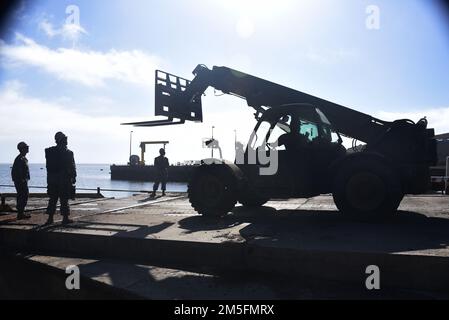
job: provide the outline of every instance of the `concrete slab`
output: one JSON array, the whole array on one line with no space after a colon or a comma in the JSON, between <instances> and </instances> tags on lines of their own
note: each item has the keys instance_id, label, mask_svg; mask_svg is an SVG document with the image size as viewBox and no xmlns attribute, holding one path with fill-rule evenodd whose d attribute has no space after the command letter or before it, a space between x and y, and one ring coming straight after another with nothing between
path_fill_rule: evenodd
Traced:
<instances>
[{"instance_id":1,"label":"concrete slab","mask_svg":"<svg viewBox=\"0 0 449 320\"><path fill-rule=\"evenodd\" d=\"M0 226L0 240L4 243L23 250L40 251L84 257L115 259L140 263L156 263L181 266L207 266L214 269L229 270L254 270L276 274L318 277L322 279L347 281L363 284L366 277L365 270L368 265L378 265L382 271L383 283L390 286L416 289L449 291L449 196L421 196L405 198L397 215L388 222L373 224L359 223L343 220L337 212L331 196L322 196L309 199L299 199L271 201L261 208L251 210L238 206L227 216L221 219L204 218L196 214L190 206L186 198L179 194L170 194L166 201L161 202L150 200L141 195L124 199L108 199L94 204L76 205L72 208L76 222L65 228L57 224L49 228L40 226L46 219L41 215L34 215L30 221L14 221L13 217L4 220Z\"/></svg>"},{"instance_id":2,"label":"concrete slab","mask_svg":"<svg viewBox=\"0 0 449 320\"><path fill-rule=\"evenodd\" d=\"M23 260L33 264L41 264L48 270L54 270L51 279L51 291L57 293L56 298L92 298L115 299L138 298L149 299L204 300L227 299L237 300L312 299L448 299L448 295L441 294L397 289L384 289L380 291L369 291L359 286L352 286L339 282L317 283L309 279L300 281L280 275L269 277L263 274L239 272L235 273L217 274L205 272L190 271L149 265L134 264L105 260L98 260L37 255L22 256ZM82 292L68 292L65 288L66 267L76 265L80 268L81 279L80 284ZM41 280L47 281L48 275ZM30 278L28 284L34 283Z\"/></svg>"}]
</instances>

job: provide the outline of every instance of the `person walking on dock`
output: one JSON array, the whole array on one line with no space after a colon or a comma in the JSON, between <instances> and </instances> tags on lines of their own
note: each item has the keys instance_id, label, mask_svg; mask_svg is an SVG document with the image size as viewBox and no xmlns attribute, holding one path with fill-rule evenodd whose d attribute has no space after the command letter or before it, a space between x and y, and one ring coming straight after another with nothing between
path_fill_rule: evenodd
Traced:
<instances>
[{"instance_id":1,"label":"person walking on dock","mask_svg":"<svg viewBox=\"0 0 449 320\"><path fill-rule=\"evenodd\" d=\"M165 150L166 149L162 148L159 151L160 155L154 159L154 165L156 172L156 177L155 182L153 186L153 191L151 196L154 197L156 196L156 192L159 188L159 184L161 184L162 196L165 196L167 177L168 179L168 174L169 162L168 158L165 157Z\"/></svg>"},{"instance_id":2,"label":"person walking on dock","mask_svg":"<svg viewBox=\"0 0 449 320\"><path fill-rule=\"evenodd\" d=\"M53 217L55 213L58 200L59 198L61 204L60 211L63 218L63 224L67 224L71 222L69 219L70 212L68 200L72 198L73 190L73 186L76 182L76 167L73 152L67 148L68 142L67 136L61 132L57 132L55 138L56 146L45 149L47 173L47 192L49 196L49 202L46 212L48 215L47 225L53 223Z\"/></svg>"},{"instance_id":3,"label":"person walking on dock","mask_svg":"<svg viewBox=\"0 0 449 320\"><path fill-rule=\"evenodd\" d=\"M27 204L29 193L28 182L30 178L28 162L26 155L29 151L29 146L25 142L21 142L16 146L20 153L15 159L11 172L12 179L14 183L17 194L17 219L20 220L25 219L29 219L31 215L25 214L25 208Z\"/></svg>"}]
</instances>

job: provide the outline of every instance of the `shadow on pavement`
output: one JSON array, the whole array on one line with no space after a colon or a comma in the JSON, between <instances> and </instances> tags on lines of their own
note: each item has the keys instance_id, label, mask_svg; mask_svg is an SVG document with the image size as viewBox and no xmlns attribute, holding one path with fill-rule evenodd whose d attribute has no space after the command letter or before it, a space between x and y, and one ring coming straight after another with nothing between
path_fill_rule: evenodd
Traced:
<instances>
[{"instance_id":1,"label":"shadow on pavement","mask_svg":"<svg viewBox=\"0 0 449 320\"><path fill-rule=\"evenodd\" d=\"M239 231L240 236L253 244L265 244L292 247L298 247L312 249L354 251L397 252L442 249L446 249L449 245L449 219L438 217L431 217L415 212L400 211L392 218L383 222L369 223L348 221L339 215L338 211L312 210L278 210L266 206L261 208L249 209L242 207L235 208L232 213L222 218L207 218L200 216L189 217L179 221L180 227L188 232L194 232L212 230L222 230L246 224Z\"/></svg>"}]
</instances>

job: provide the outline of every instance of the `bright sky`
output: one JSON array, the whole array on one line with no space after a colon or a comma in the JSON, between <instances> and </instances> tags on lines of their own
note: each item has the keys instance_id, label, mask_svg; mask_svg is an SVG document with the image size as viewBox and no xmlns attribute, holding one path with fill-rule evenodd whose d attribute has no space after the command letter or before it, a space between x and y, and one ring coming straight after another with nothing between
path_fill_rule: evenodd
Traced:
<instances>
[{"instance_id":1,"label":"bright sky","mask_svg":"<svg viewBox=\"0 0 449 320\"><path fill-rule=\"evenodd\" d=\"M23 139L30 145L29 162L44 162L44 148L53 144L54 132L61 130L69 136L69 146L74 152L78 163L126 163L128 159L130 130L133 130L133 154L139 154L139 141L170 140L166 153L172 162L204 158L210 153L201 146L201 139L211 135L211 126L215 126L214 136L220 141L226 158L233 159L234 129L239 141L246 142L255 123L250 109L243 100L227 96L216 97L211 89L203 100L204 123L160 128L135 128L120 126L121 122L150 120L154 115L154 70L159 69L192 79L191 72L197 64L227 66L256 75L388 120L405 117L416 121L426 115L438 133L449 132L449 24L436 2L425 0L328 0L324 1L310 0L167 0L163 1L107 0L86 1L36 0L20 5L0 40L1 73L0 78L0 163L11 163L16 155L16 144ZM375 5L379 14L378 26L370 24L373 12L370 5ZM156 157L157 147L150 148L147 159ZM73 11L73 4L79 9L79 25Z\"/></svg>"}]
</instances>

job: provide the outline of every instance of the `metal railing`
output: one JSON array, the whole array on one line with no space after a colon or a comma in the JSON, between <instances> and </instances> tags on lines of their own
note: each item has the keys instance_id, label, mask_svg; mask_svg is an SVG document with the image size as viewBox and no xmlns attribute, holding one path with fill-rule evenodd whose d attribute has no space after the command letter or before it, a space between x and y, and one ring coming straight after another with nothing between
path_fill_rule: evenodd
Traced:
<instances>
[{"instance_id":1,"label":"metal railing","mask_svg":"<svg viewBox=\"0 0 449 320\"><path fill-rule=\"evenodd\" d=\"M137 193L149 193L152 191L144 190L136 190L114 189L109 189L98 187L96 188L76 188L77 191L96 191L96 194L100 196L102 191L113 192L118 192ZM6 203L6 197L12 196L8 193L4 193L0 192L1 201L1 205L4 206ZM47 189L47 187L41 186L30 186L27 188L32 189ZM0 187L15 188L15 186L13 185L0 185Z\"/></svg>"},{"instance_id":2,"label":"metal railing","mask_svg":"<svg viewBox=\"0 0 449 320\"><path fill-rule=\"evenodd\" d=\"M109 189L98 187L96 188L76 188L77 191L96 191L99 195L101 191L114 192L119 192L138 193L149 193L153 191L143 190L138 190L118 189ZM47 189L47 187L43 186L28 186L29 189ZM14 185L0 185L0 187L16 188L15 187Z\"/></svg>"},{"instance_id":3,"label":"metal railing","mask_svg":"<svg viewBox=\"0 0 449 320\"><path fill-rule=\"evenodd\" d=\"M441 191L444 194L449 195L449 176L431 176L431 183L433 188L436 188L437 191Z\"/></svg>"}]
</instances>

